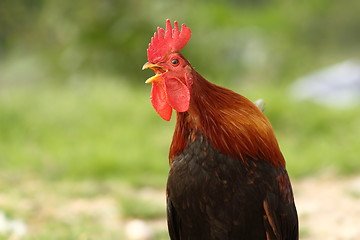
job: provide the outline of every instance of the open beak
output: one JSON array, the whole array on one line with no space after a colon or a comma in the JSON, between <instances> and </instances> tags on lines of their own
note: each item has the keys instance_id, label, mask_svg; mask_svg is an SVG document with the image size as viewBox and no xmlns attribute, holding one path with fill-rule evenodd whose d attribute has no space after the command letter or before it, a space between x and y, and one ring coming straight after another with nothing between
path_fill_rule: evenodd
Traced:
<instances>
[{"instance_id":1,"label":"open beak","mask_svg":"<svg viewBox=\"0 0 360 240\"><path fill-rule=\"evenodd\" d=\"M150 83L152 82L161 80L161 77L162 73L157 70L161 70L164 69L160 66L155 64L149 63L151 62L147 62L143 65L142 70L146 69L150 69L149 68L154 70L156 74L156 75L153 76L149 78L144 82L146 83ZM157 73L158 72L160 73Z\"/></svg>"}]
</instances>

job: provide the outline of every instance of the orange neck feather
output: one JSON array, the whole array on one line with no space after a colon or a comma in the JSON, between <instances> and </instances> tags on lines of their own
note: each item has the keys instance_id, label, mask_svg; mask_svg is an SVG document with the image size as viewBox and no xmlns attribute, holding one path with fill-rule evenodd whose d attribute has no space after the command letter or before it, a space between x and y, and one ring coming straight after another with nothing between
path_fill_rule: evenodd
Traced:
<instances>
[{"instance_id":1,"label":"orange neck feather","mask_svg":"<svg viewBox=\"0 0 360 240\"><path fill-rule=\"evenodd\" d=\"M269 162L278 167L285 165L285 161L281 152L269 121L256 105L246 98L232 91L211 83L206 80L193 69L194 83L191 90L191 98L190 107L187 112L177 112L177 121L169 156L171 163L176 156L183 151L186 146L187 142L195 140L194 139L199 131L207 137L214 149L245 162L248 157L259 160L264 160Z\"/></svg>"}]
</instances>

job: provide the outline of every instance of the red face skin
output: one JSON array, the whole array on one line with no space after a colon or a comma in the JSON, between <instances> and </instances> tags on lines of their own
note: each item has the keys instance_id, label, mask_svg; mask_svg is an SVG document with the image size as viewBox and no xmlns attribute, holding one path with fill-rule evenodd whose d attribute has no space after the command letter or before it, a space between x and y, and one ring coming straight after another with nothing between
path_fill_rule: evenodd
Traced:
<instances>
[{"instance_id":1,"label":"red face skin","mask_svg":"<svg viewBox=\"0 0 360 240\"><path fill-rule=\"evenodd\" d=\"M171 119L172 109L174 109L179 112L184 112L189 109L190 99L190 91L193 83L192 68L189 62L179 53L171 53L163 61L155 63L146 63L143 67L143 69L150 68L154 70L156 75L148 79L146 83L152 82L151 100L152 104L156 111L163 119L168 121Z\"/></svg>"}]
</instances>

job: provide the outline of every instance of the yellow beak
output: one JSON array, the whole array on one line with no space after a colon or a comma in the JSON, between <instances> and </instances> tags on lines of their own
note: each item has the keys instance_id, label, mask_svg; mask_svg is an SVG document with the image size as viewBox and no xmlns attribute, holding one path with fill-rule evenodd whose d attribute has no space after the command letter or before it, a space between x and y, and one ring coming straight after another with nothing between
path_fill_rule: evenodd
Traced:
<instances>
[{"instance_id":1,"label":"yellow beak","mask_svg":"<svg viewBox=\"0 0 360 240\"><path fill-rule=\"evenodd\" d=\"M161 66L155 64L149 63L151 62L147 62L143 65L142 70L146 69L150 69L148 68L155 70L157 68L161 68ZM161 74L157 74L149 78L144 82L146 83L150 83L152 82L161 80Z\"/></svg>"}]
</instances>

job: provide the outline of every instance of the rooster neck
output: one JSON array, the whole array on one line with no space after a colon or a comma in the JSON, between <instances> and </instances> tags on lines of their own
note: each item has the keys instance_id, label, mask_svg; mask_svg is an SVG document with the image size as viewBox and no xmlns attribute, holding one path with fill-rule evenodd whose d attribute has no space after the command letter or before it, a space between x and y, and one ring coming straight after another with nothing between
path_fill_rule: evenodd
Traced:
<instances>
[{"instance_id":1,"label":"rooster neck","mask_svg":"<svg viewBox=\"0 0 360 240\"><path fill-rule=\"evenodd\" d=\"M189 142L193 142L200 132L216 150L245 162L249 157L256 160L262 160L270 162L276 167L285 166L285 161L281 153L270 123L257 106L256 106L248 99L230 90L211 83L206 80L197 72L193 71L194 79L194 83L191 90L191 98L190 107L187 112L177 112L177 121L169 156L171 163L174 158L183 151Z\"/></svg>"}]
</instances>

